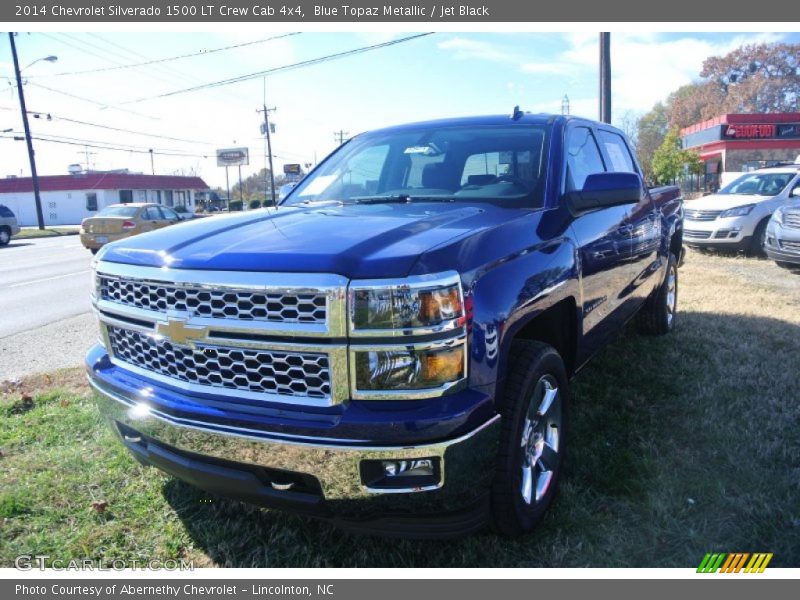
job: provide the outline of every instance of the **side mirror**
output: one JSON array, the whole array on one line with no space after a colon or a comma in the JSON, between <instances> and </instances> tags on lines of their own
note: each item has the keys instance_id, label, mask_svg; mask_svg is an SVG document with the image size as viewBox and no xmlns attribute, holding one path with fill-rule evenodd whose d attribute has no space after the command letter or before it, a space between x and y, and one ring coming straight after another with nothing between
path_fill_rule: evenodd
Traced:
<instances>
[{"instance_id":1,"label":"side mirror","mask_svg":"<svg viewBox=\"0 0 800 600\"><path fill-rule=\"evenodd\" d=\"M574 212L580 213L596 209L627 204L635 204L641 201L643 193L643 184L640 176L636 173L622 172L605 172L589 175L586 179L582 190L569 192L565 194L568 205Z\"/></svg>"},{"instance_id":2,"label":"side mirror","mask_svg":"<svg viewBox=\"0 0 800 600\"><path fill-rule=\"evenodd\" d=\"M796 185L790 192L788 196L792 198L796 198L800 197L800 185Z\"/></svg>"}]
</instances>

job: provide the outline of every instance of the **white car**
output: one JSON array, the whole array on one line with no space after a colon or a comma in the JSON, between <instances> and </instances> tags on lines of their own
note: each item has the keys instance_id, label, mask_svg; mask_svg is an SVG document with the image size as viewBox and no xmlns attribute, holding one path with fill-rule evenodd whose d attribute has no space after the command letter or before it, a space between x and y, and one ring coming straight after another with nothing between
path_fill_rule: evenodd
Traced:
<instances>
[{"instance_id":1,"label":"white car","mask_svg":"<svg viewBox=\"0 0 800 600\"><path fill-rule=\"evenodd\" d=\"M800 164L790 166L767 168L744 174L714 194L686 203L683 239L684 243L691 247L743 250L755 254L762 254L770 217L777 208L791 202L794 195L800 195Z\"/></svg>"},{"instance_id":2,"label":"white car","mask_svg":"<svg viewBox=\"0 0 800 600\"><path fill-rule=\"evenodd\" d=\"M773 214L767 229L766 242L764 246L767 256L776 262L779 266L789 269L800 269L800 187L795 187L793 191L793 202L777 209Z\"/></svg>"}]
</instances>

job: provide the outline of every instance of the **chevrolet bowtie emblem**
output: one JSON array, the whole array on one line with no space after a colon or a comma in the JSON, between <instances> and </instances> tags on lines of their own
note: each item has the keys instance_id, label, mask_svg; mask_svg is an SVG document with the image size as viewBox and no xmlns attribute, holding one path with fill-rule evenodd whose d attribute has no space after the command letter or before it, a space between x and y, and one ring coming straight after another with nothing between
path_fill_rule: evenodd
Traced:
<instances>
[{"instance_id":1,"label":"chevrolet bowtie emblem","mask_svg":"<svg viewBox=\"0 0 800 600\"><path fill-rule=\"evenodd\" d=\"M190 341L202 340L206 338L208 334L208 327L200 326L191 326L187 325L186 321L181 319L168 319L167 322L160 322L156 324L156 334L168 338L177 344L185 344Z\"/></svg>"}]
</instances>

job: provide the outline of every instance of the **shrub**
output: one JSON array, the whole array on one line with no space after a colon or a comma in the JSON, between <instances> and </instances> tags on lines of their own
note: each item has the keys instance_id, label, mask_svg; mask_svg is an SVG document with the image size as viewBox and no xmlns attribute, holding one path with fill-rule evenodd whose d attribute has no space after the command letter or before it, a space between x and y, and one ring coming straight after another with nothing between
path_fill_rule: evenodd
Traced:
<instances>
[{"instance_id":1,"label":"shrub","mask_svg":"<svg viewBox=\"0 0 800 600\"><path fill-rule=\"evenodd\" d=\"M248 204L249 209L256 209L261 207L261 201L259 200L250 200Z\"/></svg>"},{"instance_id":2,"label":"shrub","mask_svg":"<svg viewBox=\"0 0 800 600\"><path fill-rule=\"evenodd\" d=\"M241 211L243 208L243 202L239 200L234 200L229 202L229 211L233 212L234 211Z\"/></svg>"}]
</instances>

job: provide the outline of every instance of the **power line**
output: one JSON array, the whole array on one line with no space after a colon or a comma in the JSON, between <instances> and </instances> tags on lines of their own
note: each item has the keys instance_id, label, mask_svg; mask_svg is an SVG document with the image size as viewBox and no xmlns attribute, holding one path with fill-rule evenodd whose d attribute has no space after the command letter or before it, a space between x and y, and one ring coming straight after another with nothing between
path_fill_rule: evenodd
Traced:
<instances>
[{"instance_id":1,"label":"power line","mask_svg":"<svg viewBox=\"0 0 800 600\"><path fill-rule=\"evenodd\" d=\"M128 109L122 108L98 101L53 88L29 81L28 84L51 92L59 94L99 106L105 109L117 110L152 120L161 120L158 118Z\"/></svg>"},{"instance_id":2,"label":"power line","mask_svg":"<svg viewBox=\"0 0 800 600\"><path fill-rule=\"evenodd\" d=\"M238 83L272 74L310 66L391 46L407 42L431 35L436 32L427 32L368 46L366 46L302 61L231 78L208 83L151 96L134 99L120 103L123 105L137 103L149 100L163 98L196 91Z\"/></svg>"},{"instance_id":3,"label":"power line","mask_svg":"<svg viewBox=\"0 0 800 600\"><path fill-rule=\"evenodd\" d=\"M149 60L143 62L128 64L120 64L115 66L93 69L57 73L37 76L40 77L50 77L80 75L84 74L97 73L140 67L163 63L198 56L202 56L263 43L292 36L298 35L302 32L292 32L248 42L222 47L180 55ZM110 44L113 42L97 37ZM120 48L117 44L112 44Z\"/></svg>"},{"instance_id":4,"label":"power line","mask_svg":"<svg viewBox=\"0 0 800 600\"><path fill-rule=\"evenodd\" d=\"M78 141L73 141L54 139L37 136L31 138L39 141L83 147L142 154L151 154L151 150L118 147L107 145L103 145L96 143L86 143ZM174 152L152 150L152 154L163 156L183 157L194 158L209 158L208 155ZM20 141L24 139L22 136L0 136L0 139L12 139L16 141Z\"/></svg>"},{"instance_id":5,"label":"power line","mask_svg":"<svg viewBox=\"0 0 800 600\"><path fill-rule=\"evenodd\" d=\"M144 137L158 138L166 140L206 146L218 146L222 144L205 141L182 138L127 129L70 118L42 111L34 111L28 110L28 114L38 118L46 117L48 121L52 119L112 131L132 134ZM6 107L0 107L0 110L14 110Z\"/></svg>"}]
</instances>

